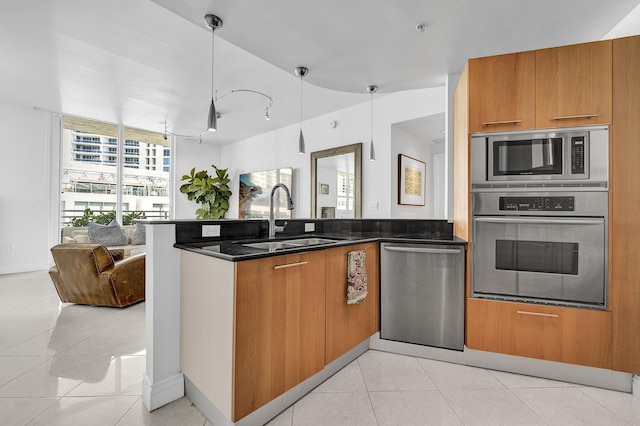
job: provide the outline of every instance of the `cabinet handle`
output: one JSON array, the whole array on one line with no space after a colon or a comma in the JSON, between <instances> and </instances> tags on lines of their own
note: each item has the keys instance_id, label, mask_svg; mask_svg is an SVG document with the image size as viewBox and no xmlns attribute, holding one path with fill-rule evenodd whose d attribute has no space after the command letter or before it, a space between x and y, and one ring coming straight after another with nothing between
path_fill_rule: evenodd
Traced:
<instances>
[{"instance_id":1,"label":"cabinet handle","mask_svg":"<svg viewBox=\"0 0 640 426\"><path fill-rule=\"evenodd\" d=\"M598 116L598 114L584 114L582 115L563 116L559 116L553 117L553 120L558 120L573 119L590 118L594 118Z\"/></svg>"},{"instance_id":2,"label":"cabinet handle","mask_svg":"<svg viewBox=\"0 0 640 426\"><path fill-rule=\"evenodd\" d=\"M509 124L514 124L522 122L522 120L505 120L507 121L502 121L484 122L482 123L484 127L492 125Z\"/></svg>"},{"instance_id":3,"label":"cabinet handle","mask_svg":"<svg viewBox=\"0 0 640 426\"><path fill-rule=\"evenodd\" d=\"M300 266L305 265L309 262L306 261L301 261L303 262L290 263L292 264L276 265L274 266L274 270L284 269L287 268Z\"/></svg>"},{"instance_id":4,"label":"cabinet handle","mask_svg":"<svg viewBox=\"0 0 640 426\"><path fill-rule=\"evenodd\" d=\"M547 317L558 318L558 316L557 314L553 314L541 313L536 312L522 311L518 310L517 313L518 314L527 315L538 316Z\"/></svg>"}]
</instances>

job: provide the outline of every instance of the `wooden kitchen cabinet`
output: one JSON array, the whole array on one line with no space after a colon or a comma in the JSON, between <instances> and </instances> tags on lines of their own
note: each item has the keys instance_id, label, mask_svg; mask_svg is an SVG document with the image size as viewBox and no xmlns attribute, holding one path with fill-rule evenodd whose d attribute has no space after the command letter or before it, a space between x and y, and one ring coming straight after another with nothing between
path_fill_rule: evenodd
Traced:
<instances>
[{"instance_id":1,"label":"wooden kitchen cabinet","mask_svg":"<svg viewBox=\"0 0 640 426\"><path fill-rule=\"evenodd\" d=\"M611 128L610 159L609 261L610 308L613 313L613 370L640 374L640 263L637 258L640 251L640 221L637 216L640 211L640 63L640 36L635 36L613 40L613 124Z\"/></svg>"},{"instance_id":2,"label":"wooden kitchen cabinet","mask_svg":"<svg viewBox=\"0 0 640 426\"><path fill-rule=\"evenodd\" d=\"M495 352L511 355L610 369L611 365L611 312L585 309L486 300L469 298L467 302L467 348Z\"/></svg>"},{"instance_id":3,"label":"wooden kitchen cabinet","mask_svg":"<svg viewBox=\"0 0 640 426\"><path fill-rule=\"evenodd\" d=\"M310 252L238 262L236 273L235 347L234 354L234 395L233 420L237 421L324 368L325 362L325 251Z\"/></svg>"},{"instance_id":4,"label":"wooden kitchen cabinet","mask_svg":"<svg viewBox=\"0 0 640 426\"><path fill-rule=\"evenodd\" d=\"M380 302L379 253L379 242L370 243L326 249L326 357L325 362L328 364L377 332L380 328L379 311ZM349 251L366 250L366 266L368 282L368 296L362 303L355 305L347 305L346 300L347 270L347 256Z\"/></svg>"},{"instance_id":5,"label":"wooden kitchen cabinet","mask_svg":"<svg viewBox=\"0 0 640 426\"><path fill-rule=\"evenodd\" d=\"M612 40L579 44L535 51L535 128L571 127L601 124L610 124L612 120Z\"/></svg>"},{"instance_id":6,"label":"wooden kitchen cabinet","mask_svg":"<svg viewBox=\"0 0 640 426\"><path fill-rule=\"evenodd\" d=\"M469 133L530 129L534 128L535 124L535 51L526 52L471 59L468 64L469 72Z\"/></svg>"}]
</instances>

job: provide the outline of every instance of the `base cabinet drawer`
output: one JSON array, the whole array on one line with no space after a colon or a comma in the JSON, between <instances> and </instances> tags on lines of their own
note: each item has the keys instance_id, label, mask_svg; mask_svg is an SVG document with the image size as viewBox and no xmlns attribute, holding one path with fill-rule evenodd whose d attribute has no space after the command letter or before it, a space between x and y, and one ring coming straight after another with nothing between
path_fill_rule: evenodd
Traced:
<instances>
[{"instance_id":1,"label":"base cabinet drawer","mask_svg":"<svg viewBox=\"0 0 640 426\"><path fill-rule=\"evenodd\" d=\"M467 347L471 349L484 350L512 355L611 369L611 312L593 310L474 299L469 298L467 302Z\"/></svg>"}]
</instances>

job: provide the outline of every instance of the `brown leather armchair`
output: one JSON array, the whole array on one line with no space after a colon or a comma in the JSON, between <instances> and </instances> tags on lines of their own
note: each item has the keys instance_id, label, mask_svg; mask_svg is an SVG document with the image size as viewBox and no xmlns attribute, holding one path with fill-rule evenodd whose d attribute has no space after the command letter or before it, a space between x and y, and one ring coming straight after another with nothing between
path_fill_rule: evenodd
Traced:
<instances>
[{"instance_id":1,"label":"brown leather armchair","mask_svg":"<svg viewBox=\"0 0 640 426\"><path fill-rule=\"evenodd\" d=\"M103 306L125 307L145 299L145 254L136 255L120 260L116 260L105 246L98 244L59 244L50 249L56 264L49 272L61 301L72 303ZM118 259L119 254L114 253Z\"/></svg>"}]
</instances>

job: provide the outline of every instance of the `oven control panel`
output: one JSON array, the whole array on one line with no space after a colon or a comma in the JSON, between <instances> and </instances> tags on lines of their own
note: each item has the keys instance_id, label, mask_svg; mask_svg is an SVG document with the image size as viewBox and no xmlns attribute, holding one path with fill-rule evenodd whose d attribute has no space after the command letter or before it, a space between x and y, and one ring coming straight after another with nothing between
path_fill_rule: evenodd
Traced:
<instances>
[{"instance_id":1,"label":"oven control panel","mask_svg":"<svg viewBox=\"0 0 640 426\"><path fill-rule=\"evenodd\" d=\"M510 196L509 196L507 197L499 197L499 210L504 211L574 211L575 205L575 196L545 197Z\"/></svg>"}]
</instances>

